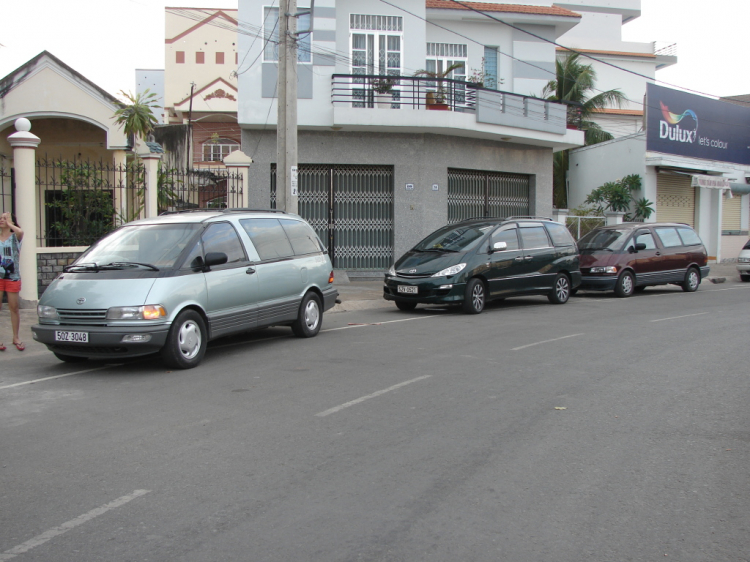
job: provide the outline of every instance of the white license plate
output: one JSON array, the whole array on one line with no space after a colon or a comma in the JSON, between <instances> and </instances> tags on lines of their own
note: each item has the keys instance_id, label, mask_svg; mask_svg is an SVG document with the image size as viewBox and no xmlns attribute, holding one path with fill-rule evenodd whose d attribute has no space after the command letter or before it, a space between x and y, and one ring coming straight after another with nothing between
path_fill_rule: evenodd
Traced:
<instances>
[{"instance_id":1,"label":"white license plate","mask_svg":"<svg viewBox=\"0 0 750 562\"><path fill-rule=\"evenodd\" d=\"M418 292L418 287L416 286L411 286L399 285L397 289L398 293L417 294Z\"/></svg>"},{"instance_id":2,"label":"white license plate","mask_svg":"<svg viewBox=\"0 0 750 562\"><path fill-rule=\"evenodd\" d=\"M64 342L84 343L88 343L88 332L56 331L55 332L55 341Z\"/></svg>"}]
</instances>

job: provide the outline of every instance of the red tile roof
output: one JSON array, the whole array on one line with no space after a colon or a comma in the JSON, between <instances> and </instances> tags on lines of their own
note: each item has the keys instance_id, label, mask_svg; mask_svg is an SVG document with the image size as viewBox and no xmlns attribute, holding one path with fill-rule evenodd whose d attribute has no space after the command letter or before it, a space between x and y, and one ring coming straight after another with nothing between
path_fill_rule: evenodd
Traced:
<instances>
[{"instance_id":1,"label":"red tile roof","mask_svg":"<svg viewBox=\"0 0 750 562\"><path fill-rule=\"evenodd\" d=\"M580 14L566 9L554 6L538 6L524 5L496 4L481 2L461 2L470 7L481 11L494 12L521 13L539 15L550 15L581 18ZM431 9L457 9L466 10L469 9L450 0L426 0L426 8Z\"/></svg>"}]
</instances>

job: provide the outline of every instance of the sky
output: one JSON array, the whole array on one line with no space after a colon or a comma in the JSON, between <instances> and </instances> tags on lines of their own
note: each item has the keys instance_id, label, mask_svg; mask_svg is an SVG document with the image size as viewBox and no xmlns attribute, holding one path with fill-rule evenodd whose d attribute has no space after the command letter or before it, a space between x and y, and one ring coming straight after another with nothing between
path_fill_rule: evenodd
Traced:
<instances>
[{"instance_id":1,"label":"sky","mask_svg":"<svg viewBox=\"0 0 750 562\"><path fill-rule=\"evenodd\" d=\"M114 95L135 90L135 69L156 69L164 67L164 10L165 6L220 8L236 8L238 0L0 0L4 14L0 21L0 77L5 76L41 52L47 50L100 87ZM750 94L750 75L747 71L746 20L750 13L750 0L641 0L642 16L623 27L623 41L677 43L678 64L658 72L657 77L667 87L680 87L715 96Z\"/></svg>"}]
</instances>

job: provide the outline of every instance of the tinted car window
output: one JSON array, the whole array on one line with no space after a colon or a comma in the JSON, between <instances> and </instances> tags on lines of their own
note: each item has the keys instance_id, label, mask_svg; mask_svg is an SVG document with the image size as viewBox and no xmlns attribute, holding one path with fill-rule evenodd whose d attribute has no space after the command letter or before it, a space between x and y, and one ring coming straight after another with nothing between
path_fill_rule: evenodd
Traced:
<instances>
[{"instance_id":1,"label":"tinted car window","mask_svg":"<svg viewBox=\"0 0 750 562\"><path fill-rule=\"evenodd\" d=\"M682 240L685 245L698 245L702 244L702 241L695 231L689 228L677 228L678 232Z\"/></svg>"},{"instance_id":2,"label":"tinted car window","mask_svg":"<svg viewBox=\"0 0 750 562\"><path fill-rule=\"evenodd\" d=\"M750 239L743 247L743 249L750 249Z\"/></svg>"},{"instance_id":3,"label":"tinted car window","mask_svg":"<svg viewBox=\"0 0 750 562\"><path fill-rule=\"evenodd\" d=\"M682 245L682 241L675 228L667 227L663 227L657 228L655 230L662 243L663 247L674 247Z\"/></svg>"},{"instance_id":4,"label":"tinted car window","mask_svg":"<svg viewBox=\"0 0 750 562\"><path fill-rule=\"evenodd\" d=\"M646 245L646 249L649 250L656 249L656 245L653 236L650 232L640 232L636 234L634 240L634 244L642 243Z\"/></svg>"},{"instance_id":5,"label":"tinted car window","mask_svg":"<svg viewBox=\"0 0 750 562\"><path fill-rule=\"evenodd\" d=\"M261 260L272 260L291 257L295 254L284 230L278 219L248 219L239 221L250 238L258 253Z\"/></svg>"},{"instance_id":6,"label":"tinted car window","mask_svg":"<svg viewBox=\"0 0 750 562\"><path fill-rule=\"evenodd\" d=\"M609 250L616 251L620 250L630 235L631 231L626 229L621 230L611 229L595 229L582 237L578 242L579 251L588 251Z\"/></svg>"},{"instance_id":7,"label":"tinted car window","mask_svg":"<svg viewBox=\"0 0 750 562\"><path fill-rule=\"evenodd\" d=\"M497 231L492 235L491 240L491 244L493 245L497 242L505 242L507 245L506 250L515 250L519 249L519 245L517 233L517 228L513 228L511 229Z\"/></svg>"},{"instance_id":8,"label":"tinted car window","mask_svg":"<svg viewBox=\"0 0 750 562\"><path fill-rule=\"evenodd\" d=\"M535 227L527 227L519 229L522 242L524 248L529 249L549 247L550 243L544 227L540 225Z\"/></svg>"},{"instance_id":9,"label":"tinted car window","mask_svg":"<svg viewBox=\"0 0 750 562\"><path fill-rule=\"evenodd\" d=\"M323 251L319 246L316 234L309 225L303 222L299 221L285 219L281 219L280 222L284 229L291 243L295 255L304 255Z\"/></svg>"},{"instance_id":10,"label":"tinted car window","mask_svg":"<svg viewBox=\"0 0 750 562\"><path fill-rule=\"evenodd\" d=\"M550 222L545 224L554 246L570 246L574 244L574 241L566 227L559 223Z\"/></svg>"},{"instance_id":11,"label":"tinted car window","mask_svg":"<svg viewBox=\"0 0 750 562\"><path fill-rule=\"evenodd\" d=\"M452 225L441 228L430 235L414 247L414 250L423 251L436 250L459 251L467 251L474 248L490 229L494 228L494 224L479 223L481 224L459 225Z\"/></svg>"},{"instance_id":12,"label":"tinted car window","mask_svg":"<svg viewBox=\"0 0 750 562\"><path fill-rule=\"evenodd\" d=\"M202 236L204 250L206 254L213 252L222 252L227 254L227 263L235 263L247 260L244 249L234 228L230 223L215 223L208 226Z\"/></svg>"}]
</instances>

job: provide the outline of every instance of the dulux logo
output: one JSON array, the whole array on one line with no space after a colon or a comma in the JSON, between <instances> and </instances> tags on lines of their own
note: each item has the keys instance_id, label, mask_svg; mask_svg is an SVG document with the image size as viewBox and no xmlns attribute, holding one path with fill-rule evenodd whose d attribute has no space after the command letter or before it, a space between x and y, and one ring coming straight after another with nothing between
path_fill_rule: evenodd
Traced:
<instances>
[{"instance_id":1,"label":"dulux logo","mask_svg":"<svg viewBox=\"0 0 750 562\"><path fill-rule=\"evenodd\" d=\"M664 120L660 120L659 135L661 139L667 139L671 141L687 143L694 143L697 137L698 119L694 111L689 109L678 115L671 113L666 105L660 101L661 110ZM678 125L687 117L691 117L694 121L695 125L693 130L682 128Z\"/></svg>"}]
</instances>

